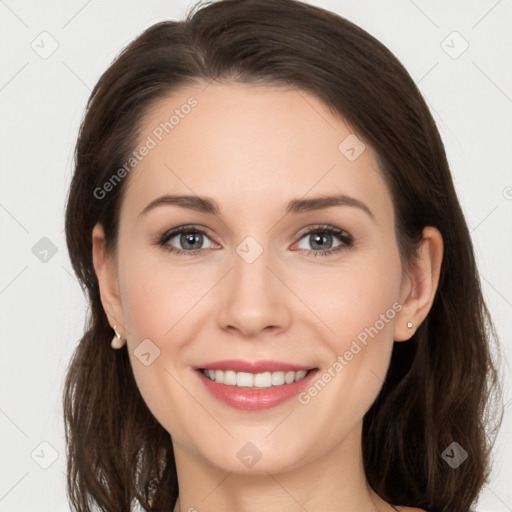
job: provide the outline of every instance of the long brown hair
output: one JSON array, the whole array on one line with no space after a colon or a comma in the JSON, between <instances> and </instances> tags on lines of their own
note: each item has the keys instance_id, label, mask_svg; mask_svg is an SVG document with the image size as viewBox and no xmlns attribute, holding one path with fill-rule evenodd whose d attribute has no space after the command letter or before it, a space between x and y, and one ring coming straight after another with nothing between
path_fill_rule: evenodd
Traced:
<instances>
[{"instance_id":1,"label":"long brown hair","mask_svg":"<svg viewBox=\"0 0 512 512\"><path fill-rule=\"evenodd\" d=\"M444 256L438 288L432 309L409 343L395 343L389 371L380 394L363 420L363 459L368 484L385 500L396 505L420 507L433 512L469 511L488 476L492 437L501 419L489 413L501 394L490 345L496 336L482 293L470 236L453 184L443 144L428 108L413 80L395 56L370 34L334 13L294 0L223 0L193 9L184 22L171 21L154 24L127 46L98 81L89 99L76 146L74 176L70 187L66 215L66 237L72 265L89 299L90 313L86 330L75 351L65 381L64 405L68 464L68 496L75 510L127 511L137 502L145 510L173 510L179 492L171 437L152 415L136 386L126 348L114 352L109 345L113 333L103 309L92 261L92 228L99 221L104 227L109 251L115 251L124 179L102 198L95 192L124 165L139 140L143 118L155 102L189 83L213 80L291 86L315 95L352 127L359 137L376 150L380 170L392 192L400 254L405 263L412 261L423 227L428 225L437 227L444 238ZM441 457L444 450L455 440L468 454L468 460L455 470Z\"/></svg>"}]
</instances>

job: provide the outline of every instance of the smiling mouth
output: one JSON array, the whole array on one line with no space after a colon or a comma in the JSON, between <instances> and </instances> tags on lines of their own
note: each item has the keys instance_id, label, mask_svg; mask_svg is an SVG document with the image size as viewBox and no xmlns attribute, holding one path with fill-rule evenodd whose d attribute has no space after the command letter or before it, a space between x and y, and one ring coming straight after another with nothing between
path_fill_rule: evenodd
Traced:
<instances>
[{"instance_id":1,"label":"smiling mouth","mask_svg":"<svg viewBox=\"0 0 512 512\"><path fill-rule=\"evenodd\" d=\"M267 388L280 386L284 386L300 381L306 377L309 373L315 369L295 371L280 371L256 373L238 372L231 370L217 370L201 368L198 370L208 379L217 383L242 388Z\"/></svg>"}]
</instances>

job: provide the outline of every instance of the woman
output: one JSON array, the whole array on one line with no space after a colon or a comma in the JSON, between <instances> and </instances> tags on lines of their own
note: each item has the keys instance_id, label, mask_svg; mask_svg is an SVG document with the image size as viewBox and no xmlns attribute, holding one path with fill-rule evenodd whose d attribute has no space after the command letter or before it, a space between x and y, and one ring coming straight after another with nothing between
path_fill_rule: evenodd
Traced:
<instances>
[{"instance_id":1,"label":"woman","mask_svg":"<svg viewBox=\"0 0 512 512\"><path fill-rule=\"evenodd\" d=\"M485 413L498 379L488 350L493 328L481 292L470 236L453 185L442 142L429 110L411 78L394 56L368 33L333 13L293 0L222 0L194 11L185 21L154 24L127 47L100 79L90 98L76 148L76 167L67 204L66 235L73 267L89 296L92 316L68 371L64 401L68 451L68 492L75 509L121 510L226 511L235 510L468 511L488 477L490 448Z\"/></svg>"}]
</instances>

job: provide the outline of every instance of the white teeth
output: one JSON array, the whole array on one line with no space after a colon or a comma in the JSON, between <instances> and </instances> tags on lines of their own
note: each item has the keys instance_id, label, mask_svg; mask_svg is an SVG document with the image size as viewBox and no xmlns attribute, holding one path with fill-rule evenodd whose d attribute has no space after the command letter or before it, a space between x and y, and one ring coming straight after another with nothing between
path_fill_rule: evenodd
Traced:
<instances>
[{"instance_id":1,"label":"white teeth","mask_svg":"<svg viewBox=\"0 0 512 512\"><path fill-rule=\"evenodd\" d=\"M290 384L301 380L307 375L307 370L296 371L290 371L286 372L282 371L258 373L256 374L244 372L237 372L230 370L213 370L207 369L202 371L204 375L215 382L227 385L241 387L267 388L273 386L277 386L285 384Z\"/></svg>"},{"instance_id":2,"label":"white teeth","mask_svg":"<svg viewBox=\"0 0 512 512\"><path fill-rule=\"evenodd\" d=\"M223 382L228 385L236 385L237 383L237 379L236 372L227 370L229 371L224 371L224 378Z\"/></svg>"},{"instance_id":3,"label":"white teeth","mask_svg":"<svg viewBox=\"0 0 512 512\"><path fill-rule=\"evenodd\" d=\"M271 375L271 384L274 386L281 385L285 383L285 376L284 372L273 372Z\"/></svg>"},{"instance_id":4,"label":"white teeth","mask_svg":"<svg viewBox=\"0 0 512 512\"><path fill-rule=\"evenodd\" d=\"M303 379L307 373L306 369L295 373L295 382L296 382Z\"/></svg>"},{"instance_id":5,"label":"white teeth","mask_svg":"<svg viewBox=\"0 0 512 512\"><path fill-rule=\"evenodd\" d=\"M241 372L236 372L236 385L239 387L253 387L253 374L249 373ZM222 381L216 379L216 382L220 383L224 383L223 379Z\"/></svg>"},{"instance_id":6,"label":"white teeth","mask_svg":"<svg viewBox=\"0 0 512 512\"><path fill-rule=\"evenodd\" d=\"M254 387L263 388L272 386L271 385L271 372L264 372L266 373L262 373L256 374L254 376Z\"/></svg>"}]
</instances>

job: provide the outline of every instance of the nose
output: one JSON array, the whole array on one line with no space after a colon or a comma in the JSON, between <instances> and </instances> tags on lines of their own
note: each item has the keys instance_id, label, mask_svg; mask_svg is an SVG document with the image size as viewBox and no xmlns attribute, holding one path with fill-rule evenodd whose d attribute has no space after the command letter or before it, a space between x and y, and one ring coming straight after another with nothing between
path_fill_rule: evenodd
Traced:
<instances>
[{"instance_id":1,"label":"nose","mask_svg":"<svg viewBox=\"0 0 512 512\"><path fill-rule=\"evenodd\" d=\"M283 276L279 276L279 270L273 264L266 250L254 261L249 263L237 254L234 254L232 269L222 282L219 291L218 325L224 330L233 331L246 338L255 338L264 332L276 334L287 329L291 320L291 311L289 305L292 295L283 282Z\"/></svg>"}]
</instances>

